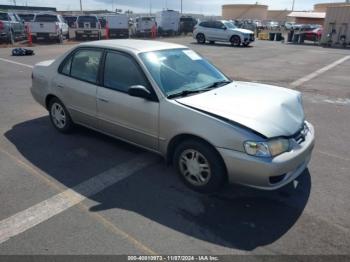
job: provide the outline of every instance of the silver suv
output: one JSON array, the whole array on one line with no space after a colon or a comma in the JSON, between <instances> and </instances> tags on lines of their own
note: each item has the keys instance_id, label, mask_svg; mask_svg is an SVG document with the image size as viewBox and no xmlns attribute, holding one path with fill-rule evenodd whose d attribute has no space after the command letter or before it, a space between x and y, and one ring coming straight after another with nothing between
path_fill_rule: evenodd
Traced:
<instances>
[{"instance_id":1,"label":"silver suv","mask_svg":"<svg viewBox=\"0 0 350 262\"><path fill-rule=\"evenodd\" d=\"M206 21L202 22L194 28L193 36L197 41L198 43L203 44L207 41L214 45L215 41L224 42L230 42L234 46L238 46L242 45L247 47L249 44L255 40L254 32L246 29L242 29L237 27L232 23L228 21L224 20L219 20L215 21Z\"/></svg>"}]
</instances>

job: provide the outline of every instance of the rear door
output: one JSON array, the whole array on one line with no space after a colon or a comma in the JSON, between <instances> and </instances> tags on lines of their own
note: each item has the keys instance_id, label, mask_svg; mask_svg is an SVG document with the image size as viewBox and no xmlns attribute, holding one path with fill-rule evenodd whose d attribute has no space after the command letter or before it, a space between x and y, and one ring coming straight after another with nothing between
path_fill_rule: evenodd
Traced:
<instances>
[{"instance_id":1,"label":"rear door","mask_svg":"<svg viewBox=\"0 0 350 262\"><path fill-rule=\"evenodd\" d=\"M57 94L61 99L71 114L73 121L92 127L97 127L96 110L96 100L97 86L99 82L98 74L99 72L100 64L103 52L101 49L93 48L80 48L63 62L59 69L60 74L53 80L53 86L57 92Z\"/></svg>"},{"instance_id":2,"label":"rear door","mask_svg":"<svg viewBox=\"0 0 350 262\"><path fill-rule=\"evenodd\" d=\"M97 98L97 112L101 129L108 133L146 148L154 150L158 150L158 124L159 104L155 94L142 69L132 56L121 52L111 51L107 51L105 58L105 62L103 76L103 87L98 87ZM134 85L142 85L149 89L154 96L154 101L136 97L133 97L128 94L128 88Z\"/></svg>"}]
</instances>

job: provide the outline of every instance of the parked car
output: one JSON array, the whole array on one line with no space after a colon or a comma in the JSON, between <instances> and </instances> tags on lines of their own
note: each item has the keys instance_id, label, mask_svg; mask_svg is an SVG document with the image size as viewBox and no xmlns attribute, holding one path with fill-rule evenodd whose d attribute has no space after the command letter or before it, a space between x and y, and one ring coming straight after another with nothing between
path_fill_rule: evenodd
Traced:
<instances>
[{"instance_id":1,"label":"parked car","mask_svg":"<svg viewBox=\"0 0 350 262\"><path fill-rule=\"evenodd\" d=\"M241 46L239 45L247 46L255 40L254 32L246 29L237 28L234 24L225 20L217 20L215 21L205 21L196 26L194 31L193 36L197 41L198 43L203 44L208 41L213 45L215 41L224 42L230 42L234 46Z\"/></svg>"},{"instance_id":2,"label":"parked car","mask_svg":"<svg viewBox=\"0 0 350 262\"><path fill-rule=\"evenodd\" d=\"M190 16L182 16L180 19L180 34L184 33L186 36L188 33L192 33L194 28L197 23L197 20Z\"/></svg>"},{"instance_id":3,"label":"parked car","mask_svg":"<svg viewBox=\"0 0 350 262\"><path fill-rule=\"evenodd\" d=\"M75 28L76 26L77 16L63 16L64 19L69 28Z\"/></svg>"},{"instance_id":4,"label":"parked car","mask_svg":"<svg viewBox=\"0 0 350 262\"><path fill-rule=\"evenodd\" d=\"M300 92L264 84L232 81L200 55L182 45L154 41L132 40L103 40L78 45L64 55L55 60L45 61L35 65L33 69L31 91L34 99L49 111L51 122L58 131L67 133L77 124L85 126L157 153L161 155L177 169L184 182L193 189L203 192L217 191L225 182L237 183L268 190L280 188L298 177L308 165L314 145L314 128L305 118Z\"/></svg>"},{"instance_id":5,"label":"parked car","mask_svg":"<svg viewBox=\"0 0 350 262\"><path fill-rule=\"evenodd\" d=\"M304 36L304 40L312 41L315 42L319 42L321 40L323 32L323 27L318 27L314 28L311 28L308 30L303 31Z\"/></svg>"},{"instance_id":6,"label":"parked car","mask_svg":"<svg viewBox=\"0 0 350 262\"><path fill-rule=\"evenodd\" d=\"M98 16L90 15L82 15L84 16L79 16L78 15L75 35L77 40L84 39L94 38L95 39L101 39L102 34L101 29L101 25L97 17Z\"/></svg>"},{"instance_id":7,"label":"parked car","mask_svg":"<svg viewBox=\"0 0 350 262\"><path fill-rule=\"evenodd\" d=\"M280 29L280 25L279 22L275 21L268 21L265 26L267 26L265 27L269 30L276 30Z\"/></svg>"},{"instance_id":8,"label":"parked car","mask_svg":"<svg viewBox=\"0 0 350 262\"><path fill-rule=\"evenodd\" d=\"M165 10L158 12L156 15L156 20L158 28L158 34L161 35L174 35L179 33L180 19L180 14L178 11L170 10Z\"/></svg>"},{"instance_id":9,"label":"parked car","mask_svg":"<svg viewBox=\"0 0 350 262\"><path fill-rule=\"evenodd\" d=\"M135 22L132 27L132 34L135 36L151 37L151 32L152 28L155 24L155 17L147 16L142 16L136 18Z\"/></svg>"},{"instance_id":10,"label":"parked car","mask_svg":"<svg viewBox=\"0 0 350 262\"><path fill-rule=\"evenodd\" d=\"M23 21L16 14L12 12L0 11L0 41L12 44L16 41L15 40L23 39L26 37L25 30L25 26Z\"/></svg>"},{"instance_id":11,"label":"parked car","mask_svg":"<svg viewBox=\"0 0 350 262\"><path fill-rule=\"evenodd\" d=\"M69 35L68 26L61 15L54 13L37 13L31 25L31 33L34 41L43 40L55 40L59 43L63 43L64 38L68 39Z\"/></svg>"},{"instance_id":12,"label":"parked car","mask_svg":"<svg viewBox=\"0 0 350 262\"><path fill-rule=\"evenodd\" d=\"M106 20L108 24L109 30L109 38L129 38L129 19L127 15L125 14L118 14L116 15L108 15L106 16Z\"/></svg>"},{"instance_id":13,"label":"parked car","mask_svg":"<svg viewBox=\"0 0 350 262\"><path fill-rule=\"evenodd\" d=\"M291 30L296 28L294 26L297 24L294 22L285 22L283 25L283 27L287 30Z\"/></svg>"}]
</instances>

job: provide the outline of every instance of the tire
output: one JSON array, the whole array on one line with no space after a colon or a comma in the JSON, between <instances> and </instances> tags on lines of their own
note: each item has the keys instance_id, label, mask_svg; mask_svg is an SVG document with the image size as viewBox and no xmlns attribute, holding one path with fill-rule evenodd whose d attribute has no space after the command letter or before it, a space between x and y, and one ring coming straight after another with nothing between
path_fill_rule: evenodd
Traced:
<instances>
[{"instance_id":1,"label":"tire","mask_svg":"<svg viewBox=\"0 0 350 262\"><path fill-rule=\"evenodd\" d=\"M245 47L247 47L251 44L249 43L243 43L244 48Z\"/></svg>"},{"instance_id":2,"label":"tire","mask_svg":"<svg viewBox=\"0 0 350 262\"><path fill-rule=\"evenodd\" d=\"M8 35L7 43L11 45L13 45L15 42L14 32L11 30Z\"/></svg>"},{"instance_id":3,"label":"tire","mask_svg":"<svg viewBox=\"0 0 350 262\"><path fill-rule=\"evenodd\" d=\"M212 193L218 191L223 186L227 179L226 168L219 154L210 146L204 142L197 140L187 140L178 145L175 150L173 160L173 164L184 183L190 188L198 192L205 193Z\"/></svg>"},{"instance_id":4,"label":"tire","mask_svg":"<svg viewBox=\"0 0 350 262\"><path fill-rule=\"evenodd\" d=\"M58 98L55 97L50 100L49 105L49 113L51 122L55 128L57 130L62 133L67 133L71 132L74 126L74 124L71 118L69 113L64 105Z\"/></svg>"},{"instance_id":5,"label":"tire","mask_svg":"<svg viewBox=\"0 0 350 262\"><path fill-rule=\"evenodd\" d=\"M210 44L213 45L215 44L215 41L209 41Z\"/></svg>"},{"instance_id":6,"label":"tire","mask_svg":"<svg viewBox=\"0 0 350 262\"><path fill-rule=\"evenodd\" d=\"M232 46L234 46L239 47L241 44L241 40L239 36L235 35L231 37L230 41Z\"/></svg>"},{"instance_id":7,"label":"tire","mask_svg":"<svg viewBox=\"0 0 350 262\"><path fill-rule=\"evenodd\" d=\"M205 35L202 33L198 33L200 34L197 34L196 38L198 43L201 44L205 44L206 40Z\"/></svg>"}]
</instances>

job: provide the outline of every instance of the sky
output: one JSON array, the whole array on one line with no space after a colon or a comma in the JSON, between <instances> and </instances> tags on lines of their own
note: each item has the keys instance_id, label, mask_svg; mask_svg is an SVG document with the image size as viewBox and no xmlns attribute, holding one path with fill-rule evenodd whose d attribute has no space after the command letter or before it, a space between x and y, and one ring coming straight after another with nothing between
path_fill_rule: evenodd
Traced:
<instances>
[{"instance_id":1,"label":"sky","mask_svg":"<svg viewBox=\"0 0 350 262\"><path fill-rule=\"evenodd\" d=\"M124 10L131 10L135 13L142 12L149 12L151 3L153 12L167 8L169 9L180 10L180 4L181 0L82 0L83 8L87 10L105 9L112 10L116 8ZM209 15L221 15L221 6L224 4L253 4L257 1L245 0L183 0L183 9L184 13L199 13ZM79 0L48 0L44 1L40 0L16 0L17 5L30 5L55 7L59 10L79 10L80 7ZM313 5L317 3L334 2L340 2L343 0L295 0L295 10L301 11L313 9ZM262 0L257 3L268 5L270 10L279 9L291 9L293 0L269 0L271 1ZM14 0L0 0L0 4L13 4Z\"/></svg>"}]
</instances>

